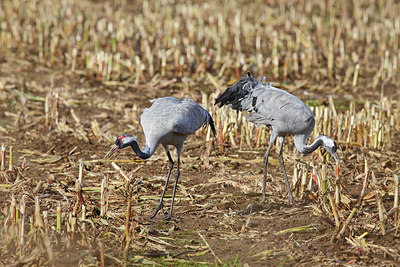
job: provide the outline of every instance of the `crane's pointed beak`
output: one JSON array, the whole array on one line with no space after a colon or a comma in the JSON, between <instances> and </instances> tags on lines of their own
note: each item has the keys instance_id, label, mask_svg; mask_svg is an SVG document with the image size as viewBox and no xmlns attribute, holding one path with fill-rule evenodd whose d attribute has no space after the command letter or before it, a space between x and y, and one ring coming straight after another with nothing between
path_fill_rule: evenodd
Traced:
<instances>
[{"instance_id":1,"label":"crane's pointed beak","mask_svg":"<svg viewBox=\"0 0 400 267\"><path fill-rule=\"evenodd\" d=\"M108 159L109 158L120 149L119 148L117 145L114 145L108 152L104 157L104 159Z\"/></svg>"}]
</instances>

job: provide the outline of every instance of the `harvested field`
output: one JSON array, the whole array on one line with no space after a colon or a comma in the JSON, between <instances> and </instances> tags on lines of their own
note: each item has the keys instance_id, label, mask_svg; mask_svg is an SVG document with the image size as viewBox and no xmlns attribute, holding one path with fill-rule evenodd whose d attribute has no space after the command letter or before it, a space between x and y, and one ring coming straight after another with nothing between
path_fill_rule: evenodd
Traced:
<instances>
[{"instance_id":1,"label":"harvested field","mask_svg":"<svg viewBox=\"0 0 400 267\"><path fill-rule=\"evenodd\" d=\"M400 1L253 1L151 1L85 1L63 0L47 1L5 0L0 2L0 241L0 265L72 266L81 265L197 265L247 266L288 265L400 265L400 242L398 205L400 170L400 52ZM291 205L278 159L279 146L274 146L270 155L267 180L267 200L261 203L263 159L270 138L267 127L257 128L246 120L246 114L213 105L216 97L248 71L267 77L267 81L303 100L316 116L316 127L308 140L309 144L320 134L331 136L339 144L340 172L336 177L334 162L322 147L306 157L294 148L292 136L285 139L284 158L296 203ZM218 135L212 136L209 129L201 129L185 141L173 220L164 222L162 212L150 220L149 215L157 205L168 169L168 160L161 146L149 160L142 161L130 150L124 150L111 159L103 159L116 137L130 132L144 148L144 138L139 119L143 109L150 106L149 100L163 96L189 97L207 109L215 120ZM168 212L172 189L171 184L166 195L164 212Z\"/></svg>"}]
</instances>

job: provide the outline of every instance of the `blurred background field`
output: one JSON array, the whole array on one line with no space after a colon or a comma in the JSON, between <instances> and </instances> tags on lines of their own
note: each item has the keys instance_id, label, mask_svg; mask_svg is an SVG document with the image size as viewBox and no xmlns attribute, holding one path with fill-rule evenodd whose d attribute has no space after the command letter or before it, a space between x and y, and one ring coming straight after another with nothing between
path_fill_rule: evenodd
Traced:
<instances>
[{"instance_id":1,"label":"blurred background field","mask_svg":"<svg viewBox=\"0 0 400 267\"><path fill-rule=\"evenodd\" d=\"M0 255L1 264L73 265L174 264L197 265L336 264L398 264L400 258L399 241L398 184L400 164L399 71L400 3L394 0L386 1L222 1L10 1L0 2L0 140L2 160L0 175ZM270 160L267 201L261 204L262 157L266 151L269 129L255 127L246 121L245 114L213 106L215 98L248 71L265 78L268 82L295 95L308 104L316 116L316 126L310 140L323 133L337 140L341 161L340 180L335 179L335 167L323 149L303 157L295 150L291 138L287 138L284 155L298 205L288 204L284 181L274 150ZM163 223L161 215L151 220L147 218L158 200L167 166L167 158L161 148L149 161L142 161L126 150L115 159L116 166L102 159L117 135L131 132L145 145L138 118L150 99L164 96L189 97L209 110L217 125L217 136L211 136L209 130L201 131L187 140L183 156L183 170L176 205L176 220Z\"/></svg>"}]
</instances>

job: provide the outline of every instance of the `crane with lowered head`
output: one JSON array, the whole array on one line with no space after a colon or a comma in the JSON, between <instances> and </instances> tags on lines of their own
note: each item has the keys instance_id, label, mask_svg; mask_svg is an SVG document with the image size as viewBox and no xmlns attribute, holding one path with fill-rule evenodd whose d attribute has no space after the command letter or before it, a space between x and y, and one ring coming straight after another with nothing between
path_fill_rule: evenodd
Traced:
<instances>
[{"instance_id":1,"label":"crane with lowered head","mask_svg":"<svg viewBox=\"0 0 400 267\"><path fill-rule=\"evenodd\" d=\"M215 137L215 128L213 120L210 114L198 104L189 99L179 100L174 97L165 97L151 100L152 104L150 108L145 108L140 118L140 122L142 126L146 142L144 150L141 150L135 137L129 134L125 134L117 138L114 145L106 155L105 159L110 157L119 150L127 147L131 147L138 157L142 159L148 159L154 154L160 143L166 151L169 162L169 167L164 188L158 205L150 217L151 218L155 217L162 208L164 195L167 188L174 163L170 154L169 145L176 146L177 156L177 170L175 174L175 178L170 209L168 216L163 219L169 221L172 217L173 207L177 184L180 174L180 158L182 151L184 142L188 136L194 134L200 127L209 125Z\"/></svg>"},{"instance_id":2,"label":"crane with lowered head","mask_svg":"<svg viewBox=\"0 0 400 267\"><path fill-rule=\"evenodd\" d=\"M294 143L297 150L303 154L309 154L321 146L325 148L335 160L337 165L336 172L338 172L338 166L337 145L333 139L325 135L318 136L310 146L305 143L307 139L314 129L315 123L315 118L308 106L295 96L277 88L273 87L271 83L266 84L263 76L262 83L253 77L250 72L247 72L247 76L245 76L231 86L227 88L225 92L216 99L215 104L220 103L220 107L226 105L238 111L248 110L247 120L253 123L258 127L264 125L271 129L269 145L263 159L264 168L262 194L262 201L265 201L266 177L269 151L278 137L280 144L279 160L285 179L289 194L289 200L293 203L293 197L284 164L282 153L283 146L286 135L290 134L294 136Z\"/></svg>"}]
</instances>

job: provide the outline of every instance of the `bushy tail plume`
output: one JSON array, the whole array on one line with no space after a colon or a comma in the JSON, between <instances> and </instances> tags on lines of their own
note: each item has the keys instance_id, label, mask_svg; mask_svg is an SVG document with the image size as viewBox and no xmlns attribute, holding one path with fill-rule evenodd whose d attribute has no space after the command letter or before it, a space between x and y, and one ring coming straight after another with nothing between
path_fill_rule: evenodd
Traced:
<instances>
[{"instance_id":1,"label":"bushy tail plume","mask_svg":"<svg viewBox=\"0 0 400 267\"><path fill-rule=\"evenodd\" d=\"M241 79L231 86L227 88L225 92L216 99L215 105L219 103L221 108L224 105L228 105L232 108L238 111L242 111L242 106L241 104L242 100L249 96L254 89L262 84L258 80L251 76L251 72L247 72L247 76L242 77Z\"/></svg>"},{"instance_id":2,"label":"bushy tail plume","mask_svg":"<svg viewBox=\"0 0 400 267\"><path fill-rule=\"evenodd\" d=\"M213 119L212 118L210 114L208 120L208 125L210 126L214 136L216 136L216 131Z\"/></svg>"}]
</instances>

